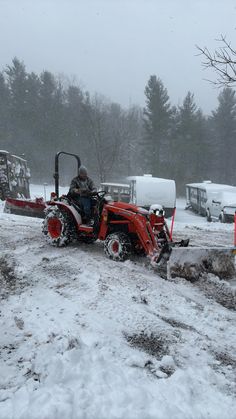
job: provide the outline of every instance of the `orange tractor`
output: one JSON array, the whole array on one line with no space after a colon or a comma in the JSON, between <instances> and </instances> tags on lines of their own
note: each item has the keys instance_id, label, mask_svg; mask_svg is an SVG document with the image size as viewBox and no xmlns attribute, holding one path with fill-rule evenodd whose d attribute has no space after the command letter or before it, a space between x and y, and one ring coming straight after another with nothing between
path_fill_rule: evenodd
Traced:
<instances>
[{"instance_id":1,"label":"orange tractor","mask_svg":"<svg viewBox=\"0 0 236 419\"><path fill-rule=\"evenodd\" d=\"M75 240L83 241L87 243L96 241L97 239L104 242L104 249L105 253L110 259L122 261L130 257L132 253L145 254L150 258L153 263L160 260L161 253L170 253L173 244L167 238L163 244L163 236L159 243L150 220L150 213L145 209L129 203L112 201L111 197L107 196L105 191L94 192L90 194L93 202L93 223L87 224L83 222L84 218L83 208L69 194L59 197L59 156L62 154L68 154L73 156L77 159L78 169L80 165L80 160L78 156L73 154L62 152L56 154L55 165L55 191L53 199L47 203L43 225L43 232L50 244L57 246L64 246ZM184 245L183 242L178 245Z\"/></svg>"}]
</instances>

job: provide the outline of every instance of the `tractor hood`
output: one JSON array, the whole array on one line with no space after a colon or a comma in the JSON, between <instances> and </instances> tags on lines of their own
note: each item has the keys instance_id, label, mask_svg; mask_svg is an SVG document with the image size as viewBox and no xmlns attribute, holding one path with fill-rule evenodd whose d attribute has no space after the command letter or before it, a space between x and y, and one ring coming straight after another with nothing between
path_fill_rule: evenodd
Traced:
<instances>
[{"instance_id":1,"label":"tractor hood","mask_svg":"<svg viewBox=\"0 0 236 419\"><path fill-rule=\"evenodd\" d=\"M113 202L108 204L111 205L117 208L124 210L131 211L136 213L140 213L144 215L148 215L150 213L147 210L141 207L137 206L136 205L123 202Z\"/></svg>"}]
</instances>

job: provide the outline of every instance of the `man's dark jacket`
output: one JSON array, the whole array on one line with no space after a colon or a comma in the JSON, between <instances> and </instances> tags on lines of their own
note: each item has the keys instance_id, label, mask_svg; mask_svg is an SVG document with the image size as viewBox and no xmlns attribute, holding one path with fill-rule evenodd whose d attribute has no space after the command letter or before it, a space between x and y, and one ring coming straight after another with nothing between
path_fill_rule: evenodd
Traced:
<instances>
[{"instance_id":1,"label":"man's dark jacket","mask_svg":"<svg viewBox=\"0 0 236 419\"><path fill-rule=\"evenodd\" d=\"M91 178L88 177L84 180L80 179L78 175L77 177L73 178L70 185L69 193L73 196L78 196L78 195L78 193L74 190L76 189L80 189L81 191L81 193L79 195L83 196L87 196L88 194L88 192L96 191L96 188Z\"/></svg>"}]
</instances>

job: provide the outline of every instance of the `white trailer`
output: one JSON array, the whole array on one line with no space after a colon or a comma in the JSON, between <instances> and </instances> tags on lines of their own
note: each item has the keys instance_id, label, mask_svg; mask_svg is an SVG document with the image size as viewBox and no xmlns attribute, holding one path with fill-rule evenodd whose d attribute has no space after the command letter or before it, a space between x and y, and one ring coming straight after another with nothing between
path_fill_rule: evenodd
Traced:
<instances>
[{"instance_id":1,"label":"white trailer","mask_svg":"<svg viewBox=\"0 0 236 419\"><path fill-rule=\"evenodd\" d=\"M176 188L175 181L171 179L158 178L151 175L146 175L142 176L134 176L128 177L130 184L130 202L145 208L149 209L151 205L156 204L162 205L165 210L165 213L167 217L171 216L176 205Z\"/></svg>"},{"instance_id":2,"label":"white trailer","mask_svg":"<svg viewBox=\"0 0 236 419\"><path fill-rule=\"evenodd\" d=\"M113 183L101 183L101 189L106 191L116 201L120 200L124 202L128 202L139 206L149 210L150 206L154 204L161 204L165 210L165 215L170 218L176 205L176 186L174 180L152 177L152 175L145 175L143 176L132 176L127 178L127 184Z\"/></svg>"}]
</instances>

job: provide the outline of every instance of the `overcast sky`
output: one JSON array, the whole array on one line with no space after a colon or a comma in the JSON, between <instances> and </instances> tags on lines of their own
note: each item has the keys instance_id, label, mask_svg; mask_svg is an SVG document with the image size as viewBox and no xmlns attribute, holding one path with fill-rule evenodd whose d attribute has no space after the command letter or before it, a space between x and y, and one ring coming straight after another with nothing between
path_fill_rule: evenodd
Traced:
<instances>
[{"instance_id":1,"label":"overcast sky","mask_svg":"<svg viewBox=\"0 0 236 419\"><path fill-rule=\"evenodd\" d=\"M198 56L196 45L214 50L218 45L216 41L222 33L236 48L236 0L0 0L0 40L1 44L0 65L0 72L10 63L15 56L25 63L27 72L33 71L38 74L47 69L54 74L63 73L71 78L75 76L78 83L92 94L98 92L127 108L131 104L145 105L144 88L151 74L155 74L160 77L168 91L172 105L180 105L189 90L194 93L196 103L208 115L217 105L217 97L220 91L205 81L204 78L214 78L214 73L204 71L201 64L202 58Z\"/></svg>"}]
</instances>

